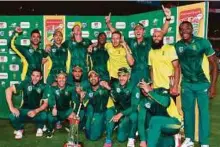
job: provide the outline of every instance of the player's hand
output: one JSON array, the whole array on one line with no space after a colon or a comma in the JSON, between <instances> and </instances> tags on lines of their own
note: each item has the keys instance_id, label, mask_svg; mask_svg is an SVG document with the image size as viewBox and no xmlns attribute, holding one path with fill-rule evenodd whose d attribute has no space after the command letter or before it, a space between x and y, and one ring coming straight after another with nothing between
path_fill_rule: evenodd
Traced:
<instances>
[{"instance_id":1,"label":"player's hand","mask_svg":"<svg viewBox=\"0 0 220 147\"><path fill-rule=\"evenodd\" d=\"M171 10L169 8L165 8L162 4L162 8L164 13L166 17L166 19L170 19L171 17Z\"/></svg>"},{"instance_id":2,"label":"player's hand","mask_svg":"<svg viewBox=\"0 0 220 147\"><path fill-rule=\"evenodd\" d=\"M113 122L118 122L123 115L122 113L119 113L113 117Z\"/></svg>"},{"instance_id":3,"label":"player's hand","mask_svg":"<svg viewBox=\"0 0 220 147\"><path fill-rule=\"evenodd\" d=\"M14 107L13 107L11 108L10 109L11 113L16 117L17 117L21 114L20 113L18 109Z\"/></svg>"},{"instance_id":4,"label":"player's hand","mask_svg":"<svg viewBox=\"0 0 220 147\"><path fill-rule=\"evenodd\" d=\"M140 143L140 147L147 147L147 145L146 141L141 141Z\"/></svg>"},{"instance_id":5,"label":"player's hand","mask_svg":"<svg viewBox=\"0 0 220 147\"><path fill-rule=\"evenodd\" d=\"M47 58L43 58L42 60L42 64L44 64L49 60Z\"/></svg>"},{"instance_id":6,"label":"player's hand","mask_svg":"<svg viewBox=\"0 0 220 147\"><path fill-rule=\"evenodd\" d=\"M15 31L20 34L21 32L22 34L23 29L22 31L21 27L17 27L16 26Z\"/></svg>"},{"instance_id":7,"label":"player's hand","mask_svg":"<svg viewBox=\"0 0 220 147\"><path fill-rule=\"evenodd\" d=\"M106 23L110 23L111 19L111 11L108 16L105 17L105 19Z\"/></svg>"},{"instance_id":8,"label":"player's hand","mask_svg":"<svg viewBox=\"0 0 220 147\"><path fill-rule=\"evenodd\" d=\"M45 48L45 51L48 53L52 52L51 51L51 45L49 44L47 44Z\"/></svg>"},{"instance_id":9,"label":"player's hand","mask_svg":"<svg viewBox=\"0 0 220 147\"><path fill-rule=\"evenodd\" d=\"M211 99L215 97L216 95L216 86L215 85L211 85L209 91L209 96Z\"/></svg>"},{"instance_id":10,"label":"player's hand","mask_svg":"<svg viewBox=\"0 0 220 147\"><path fill-rule=\"evenodd\" d=\"M29 111L27 115L32 118L36 116L36 114L37 114L35 110L30 110L32 111Z\"/></svg>"},{"instance_id":11,"label":"player's hand","mask_svg":"<svg viewBox=\"0 0 220 147\"><path fill-rule=\"evenodd\" d=\"M76 86L76 93L80 95L81 91L82 91L82 87L80 86Z\"/></svg>"},{"instance_id":12,"label":"player's hand","mask_svg":"<svg viewBox=\"0 0 220 147\"><path fill-rule=\"evenodd\" d=\"M85 91L81 91L79 95L80 95L80 101L82 102L85 97L86 93Z\"/></svg>"},{"instance_id":13,"label":"player's hand","mask_svg":"<svg viewBox=\"0 0 220 147\"><path fill-rule=\"evenodd\" d=\"M152 86L151 88L150 84L146 83L143 79L141 80L143 81L139 82L139 87L144 90L144 92L148 93L148 92L152 91Z\"/></svg>"},{"instance_id":14,"label":"player's hand","mask_svg":"<svg viewBox=\"0 0 220 147\"><path fill-rule=\"evenodd\" d=\"M52 115L55 116L57 116L57 108L55 107L53 107L52 111Z\"/></svg>"},{"instance_id":15,"label":"player's hand","mask_svg":"<svg viewBox=\"0 0 220 147\"><path fill-rule=\"evenodd\" d=\"M178 88L179 89L177 86L174 86L170 88L170 94L173 96L178 96L179 94Z\"/></svg>"},{"instance_id":16,"label":"player's hand","mask_svg":"<svg viewBox=\"0 0 220 147\"><path fill-rule=\"evenodd\" d=\"M124 39L124 36L121 36L121 40L120 43L123 47L127 49L127 44Z\"/></svg>"},{"instance_id":17,"label":"player's hand","mask_svg":"<svg viewBox=\"0 0 220 147\"><path fill-rule=\"evenodd\" d=\"M100 85L105 88L109 90L111 90L111 87L110 87L108 82L104 81L100 81Z\"/></svg>"}]
</instances>

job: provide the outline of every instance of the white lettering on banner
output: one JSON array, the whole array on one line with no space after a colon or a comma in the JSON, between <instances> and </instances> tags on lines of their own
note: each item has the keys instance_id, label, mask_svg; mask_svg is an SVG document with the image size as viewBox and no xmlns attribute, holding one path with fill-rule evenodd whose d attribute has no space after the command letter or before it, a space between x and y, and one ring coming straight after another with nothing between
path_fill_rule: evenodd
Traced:
<instances>
[{"instance_id":1,"label":"white lettering on banner","mask_svg":"<svg viewBox=\"0 0 220 147\"><path fill-rule=\"evenodd\" d=\"M17 25L17 23L13 23L8 27L13 28L15 28Z\"/></svg>"},{"instance_id":2,"label":"white lettering on banner","mask_svg":"<svg viewBox=\"0 0 220 147\"><path fill-rule=\"evenodd\" d=\"M94 29L100 29L102 26L101 22L92 22L91 24L91 28Z\"/></svg>"},{"instance_id":3,"label":"white lettering on banner","mask_svg":"<svg viewBox=\"0 0 220 147\"><path fill-rule=\"evenodd\" d=\"M0 53L6 53L6 49L5 48L1 48L0 51Z\"/></svg>"},{"instance_id":4,"label":"white lettering on banner","mask_svg":"<svg viewBox=\"0 0 220 147\"><path fill-rule=\"evenodd\" d=\"M112 34L111 31L104 31L107 37L107 38L111 38Z\"/></svg>"},{"instance_id":5,"label":"white lettering on banner","mask_svg":"<svg viewBox=\"0 0 220 147\"><path fill-rule=\"evenodd\" d=\"M151 36L153 36L153 33L158 30L159 31L162 29L160 28L152 28L150 32Z\"/></svg>"},{"instance_id":6,"label":"white lettering on banner","mask_svg":"<svg viewBox=\"0 0 220 147\"><path fill-rule=\"evenodd\" d=\"M5 22L0 22L0 29L4 29L7 28L7 23Z\"/></svg>"},{"instance_id":7,"label":"white lettering on banner","mask_svg":"<svg viewBox=\"0 0 220 147\"><path fill-rule=\"evenodd\" d=\"M82 31L82 37L88 38L90 34L89 35L89 31Z\"/></svg>"},{"instance_id":8,"label":"white lettering on banner","mask_svg":"<svg viewBox=\"0 0 220 147\"><path fill-rule=\"evenodd\" d=\"M11 29L8 33L9 37L11 37L14 31L12 30Z\"/></svg>"},{"instance_id":9,"label":"white lettering on banner","mask_svg":"<svg viewBox=\"0 0 220 147\"><path fill-rule=\"evenodd\" d=\"M142 25L143 24L144 27L148 27L149 25L149 20L141 20L139 21Z\"/></svg>"},{"instance_id":10,"label":"white lettering on banner","mask_svg":"<svg viewBox=\"0 0 220 147\"><path fill-rule=\"evenodd\" d=\"M30 22L21 22L20 25L21 28L30 28Z\"/></svg>"},{"instance_id":11,"label":"white lettering on banner","mask_svg":"<svg viewBox=\"0 0 220 147\"><path fill-rule=\"evenodd\" d=\"M18 81L10 81L10 86L17 84L21 83Z\"/></svg>"},{"instance_id":12,"label":"white lettering on banner","mask_svg":"<svg viewBox=\"0 0 220 147\"><path fill-rule=\"evenodd\" d=\"M0 45L2 46L7 45L7 39L0 39Z\"/></svg>"},{"instance_id":13,"label":"white lettering on banner","mask_svg":"<svg viewBox=\"0 0 220 147\"><path fill-rule=\"evenodd\" d=\"M96 43L98 41L96 40L91 40L92 43Z\"/></svg>"},{"instance_id":14,"label":"white lettering on banner","mask_svg":"<svg viewBox=\"0 0 220 147\"><path fill-rule=\"evenodd\" d=\"M0 79L8 79L8 73L0 73Z\"/></svg>"},{"instance_id":15,"label":"white lettering on banner","mask_svg":"<svg viewBox=\"0 0 220 147\"><path fill-rule=\"evenodd\" d=\"M174 37L172 36L165 36L163 40L163 43L166 44L173 44L174 42Z\"/></svg>"},{"instance_id":16,"label":"white lettering on banner","mask_svg":"<svg viewBox=\"0 0 220 147\"><path fill-rule=\"evenodd\" d=\"M8 62L8 57L6 56L0 56L0 62L4 62L4 63Z\"/></svg>"},{"instance_id":17,"label":"white lettering on banner","mask_svg":"<svg viewBox=\"0 0 220 147\"><path fill-rule=\"evenodd\" d=\"M175 22L175 17L173 16L171 16L170 24L171 24ZM163 18L163 24L166 20L166 17Z\"/></svg>"},{"instance_id":18,"label":"white lettering on banner","mask_svg":"<svg viewBox=\"0 0 220 147\"><path fill-rule=\"evenodd\" d=\"M126 23L124 22L116 22L116 29L125 29L126 27Z\"/></svg>"},{"instance_id":19,"label":"white lettering on banner","mask_svg":"<svg viewBox=\"0 0 220 147\"><path fill-rule=\"evenodd\" d=\"M9 54L17 54L11 49L9 49Z\"/></svg>"},{"instance_id":20,"label":"white lettering on banner","mask_svg":"<svg viewBox=\"0 0 220 147\"><path fill-rule=\"evenodd\" d=\"M75 22L68 22L67 25L68 28L72 29Z\"/></svg>"},{"instance_id":21,"label":"white lettering on banner","mask_svg":"<svg viewBox=\"0 0 220 147\"><path fill-rule=\"evenodd\" d=\"M129 31L129 35L128 33L129 38L134 38L135 36L134 31Z\"/></svg>"},{"instance_id":22,"label":"white lettering on banner","mask_svg":"<svg viewBox=\"0 0 220 147\"><path fill-rule=\"evenodd\" d=\"M17 64L13 64L9 65L10 72L11 71L19 71L19 65Z\"/></svg>"},{"instance_id":23,"label":"white lettering on banner","mask_svg":"<svg viewBox=\"0 0 220 147\"><path fill-rule=\"evenodd\" d=\"M28 39L21 39L21 45L30 45L30 40Z\"/></svg>"}]
</instances>

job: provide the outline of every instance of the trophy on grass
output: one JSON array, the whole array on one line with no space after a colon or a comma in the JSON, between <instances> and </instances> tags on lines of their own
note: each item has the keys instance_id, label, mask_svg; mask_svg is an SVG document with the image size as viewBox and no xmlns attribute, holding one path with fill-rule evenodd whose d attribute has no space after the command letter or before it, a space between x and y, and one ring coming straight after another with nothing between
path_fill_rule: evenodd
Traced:
<instances>
[{"instance_id":1,"label":"trophy on grass","mask_svg":"<svg viewBox=\"0 0 220 147\"><path fill-rule=\"evenodd\" d=\"M70 130L68 135L68 139L67 143L64 144L64 147L81 147L83 146L81 142L79 142L79 126L80 120L79 113L82 106L82 103L80 103L77 113L76 117L71 120L70 121Z\"/></svg>"}]
</instances>

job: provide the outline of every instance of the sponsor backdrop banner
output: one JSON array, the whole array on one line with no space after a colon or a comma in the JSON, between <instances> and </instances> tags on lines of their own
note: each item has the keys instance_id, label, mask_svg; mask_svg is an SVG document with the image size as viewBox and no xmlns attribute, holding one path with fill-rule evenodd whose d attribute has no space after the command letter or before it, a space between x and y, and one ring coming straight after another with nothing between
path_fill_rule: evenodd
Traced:
<instances>
[{"instance_id":1,"label":"sponsor backdrop banner","mask_svg":"<svg viewBox=\"0 0 220 147\"><path fill-rule=\"evenodd\" d=\"M92 40L92 42L96 42L96 39L99 32L105 32L109 41L111 37L111 34L107 28L105 22L105 16L0 16L0 94L0 118L7 118L9 113L8 107L6 103L5 96L5 89L12 84L20 82L20 75L22 68L21 59L12 51L7 47L8 39L11 35L16 26L20 26L23 30L23 34L19 36L17 40L16 39L17 44L26 45L30 45L30 33L33 29L37 28L41 30L41 35L43 36L41 45L42 49L47 43L53 43L52 35L55 29L60 28L64 33L64 38L68 40L71 36L71 30L74 23L80 21L83 27L82 34L84 38L88 38ZM155 29L160 29L163 25L165 18L162 10L158 10L160 11L155 11L144 13L126 16L112 16L111 18L113 26L122 32L125 38L133 38L134 36L133 28L136 22L141 22L145 27L145 36L150 36ZM176 26L180 23L177 23L178 17L179 16L177 8L172 8L172 18L169 30L164 40L164 43L172 44L176 42L178 31ZM207 3L200 3L201 12L194 8L196 7L188 7L190 12L191 10L196 11L195 14L199 13L203 16L207 16L207 9L203 9L206 7ZM204 21L199 21L198 30L204 32L201 34L205 35L207 30L205 29L207 25L206 21L208 17L203 17ZM47 74L47 66L45 66L45 77ZM187 15L183 13L183 19ZM19 96L15 96L15 99L19 99ZM199 19L201 16L199 14Z\"/></svg>"}]
</instances>

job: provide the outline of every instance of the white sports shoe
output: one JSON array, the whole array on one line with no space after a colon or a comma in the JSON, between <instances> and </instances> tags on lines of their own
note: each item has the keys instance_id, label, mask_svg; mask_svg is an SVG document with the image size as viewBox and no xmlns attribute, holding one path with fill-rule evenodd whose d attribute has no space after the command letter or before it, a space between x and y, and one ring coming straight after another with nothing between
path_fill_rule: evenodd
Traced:
<instances>
[{"instance_id":1,"label":"white sports shoe","mask_svg":"<svg viewBox=\"0 0 220 147\"><path fill-rule=\"evenodd\" d=\"M194 147L194 142L192 142L190 138L186 138L184 142L182 143L181 147Z\"/></svg>"},{"instance_id":2,"label":"white sports shoe","mask_svg":"<svg viewBox=\"0 0 220 147\"><path fill-rule=\"evenodd\" d=\"M201 147L209 147L209 145L201 145Z\"/></svg>"},{"instance_id":3,"label":"white sports shoe","mask_svg":"<svg viewBox=\"0 0 220 147\"><path fill-rule=\"evenodd\" d=\"M127 147L135 147L135 139L131 138L128 138L128 140Z\"/></svg>"},{"instance_id":4,"label":"white sports shoe","mask_svg":"<svg viewBox=\"0 0 220 147\"><path fill-rule=\"evenodd\" d=\"M43 130L44 133L47 129L46 125L44 125Z\"/></svg>"},{"instance_id":5,"label":"white sports shoe","mask_svg":"<svg viewBox=\"0 0 220 147\"><path fill-rule=\"evenodd\" d=\"M17 134L15 134L15 139L22 139L23 135L23 130L18 130L13 132Z\"/></svg>"},{"instance_id":6,"label":"white sports shoe","mask_svg":"<svg viewBox=\"0 0 220 147\"><path fill-rule=\"evenodd\" d=\"M36 134L37 137L39 137L43 136L43 130L40 128L38 128Z\"/></svg>"},{"instance_id":7,"label":"white sports shoe","mask_svg":"<svg viewBox=\"0 0 220 147\"><path fill-rule=\"evenodd\" d=\"M181 147L181 134L177 133L179 134L175 134L174 136L175 140L175 147Z\"/></svg>"}]
</instances>

